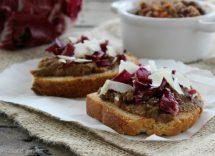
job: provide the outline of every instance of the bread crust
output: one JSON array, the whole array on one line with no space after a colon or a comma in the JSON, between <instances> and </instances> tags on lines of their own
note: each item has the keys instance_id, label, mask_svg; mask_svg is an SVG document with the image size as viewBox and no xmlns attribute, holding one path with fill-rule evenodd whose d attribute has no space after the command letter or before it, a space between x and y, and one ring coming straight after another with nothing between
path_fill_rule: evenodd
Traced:
<instances>
[{"instance_id":1,"label":"bread crust","mask_svg":"<svg viewBox=\"0 0 215 156\"><path fill-rule=\"evenodd\" d=\"M73 76L65 77L34 77L33 75L33 82L32 89L35 93L39 95L54 96L65 97L72 98L79 97L83 97L90 93L95 92L104 84L107 79L110 79L114 77L117 73L117 71L111 71L107 72L98 74L93 74L88 76L72 77Z\"/></svg>"},{"instance_id":2,"label":"bread crust","mask_svg":"<svg viewBox=\"0 0 215 156\"><path fill-rule=\"evenodd\" d=\"M51 96L66 97L68 98L85 97L87 94L95 92L104 84L107 79L111 79L117 75L118 71L116 70L112 70L102 73L94 74L83 76L75 77L71 76L61 77L41 77L32 75L32 89L35 93L39 95ZM128 59L129 60L137 64L139 63L137 58L133 56L130 54L126 54Z\"/></svg>"},{"instance_id":3,"label":"bread crust","mask_svg":"<svg viewBox=\"0 0 215 156\"><path fill-rule=\"evenodd\" d=\"M186 130L192 126L200 116L202 109L201 107L197 107L194 111L190 112L181 112L177 115L175 116L173 120L167 123L163 123L158 121L154 121L156 120L152 118L144 118L144 117L127 112L119 108L115 105L110 102L104 101L101 99L97 93L93 93L88 95L87 94L86 105L87 114L92 117L95 118L116 131L121 134L125 134L133 136L142 133L147 133L148 135L155 134L159 136L165 135L168 136L173 136L178 134Z\"/></svg>"}]
</instances>

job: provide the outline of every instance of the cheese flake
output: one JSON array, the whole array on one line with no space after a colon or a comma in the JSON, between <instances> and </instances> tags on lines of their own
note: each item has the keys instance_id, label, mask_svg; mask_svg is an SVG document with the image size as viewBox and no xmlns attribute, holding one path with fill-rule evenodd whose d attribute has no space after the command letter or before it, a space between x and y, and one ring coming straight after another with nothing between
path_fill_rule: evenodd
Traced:
<instances>
[{"instance_id":1,"label":"cheese flake","mask_svg":"<svg viewBox=\"0 0 215 156\"><path fill-rule=\"evenodd\" d=\"M137 65L129 61L125 61L121 60L119 67L119 73L120 73L124 70L125 70L132 74L136 72L140 67Z\"/></svg>"},{"instance_id":2,"label":"cheese flake","mask_svg":"<svg viewBox=\"0 0 215 156\"><path fill-rule=\"evenodd\" d=\"M175 78L177 78L179 84L189 89L191 88L191 84L188 78L187 78L183 75L179 73L176 72L175 75L172 76Z\"/></svg>"},{"instance_id":3,"label":"cheese flake","mask_svg":"<svg viewBox=\"0 0 215 156\"><path fill-rule=\"evenodd\" d=\"M129 91L133 90L133 87L129 85L122 83L110 80L106 80L105 84L103 85L100 91L100 95L102 95L106 94L108 90L113 90L120 93L125 93Z\"/></svg>"},{"instance_id":4,"label":"cheese flake","mask_svg":"<svg viewBox=\"0 0 215 156\"><path fill-rule=\"evenodd\" d=\"M116 49L109 45L107 47L107 51L108 55L113 56L111 57L116 57L117 53L116 54Z\"/></svg>"},{"instance_id":5,"label":"cheese flake","mask_svg":"<svg viewBox=\"0 0 215 156\"><path fill-rule=\"evenodd\" d=\"M60 62L66 63L66 60L73 61L79 63L93 62L92 61L92 60L83 59L72 57L61 55L56 56L58 57Z\"/></svg>"}]
</instances>

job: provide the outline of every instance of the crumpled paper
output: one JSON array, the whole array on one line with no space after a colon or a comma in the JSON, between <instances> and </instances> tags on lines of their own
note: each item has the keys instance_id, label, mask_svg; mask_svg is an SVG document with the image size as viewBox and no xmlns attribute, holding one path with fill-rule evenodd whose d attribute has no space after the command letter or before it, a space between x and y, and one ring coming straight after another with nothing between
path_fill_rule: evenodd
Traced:
<instances>
[{"instance_id":1,"label":"crumpled paper","mask_svg":"<svg viewBox=\"0 0 215 156\"><path fill-rule=\"evenodd\" d=\"M29 107L34 109L40 111L50 114L50 115L65 121L73 121L78 122L83 125L88 127L106 131L116 133L115 131L108 127L104 125L100 122L92 118L86 114L85 99L83 98L74 99L54 97L40 96L35 95L31 88L31 77L30 70L35 69L39 61L40 60L36 59L22 63L14 65L4 71L0 75L0 101L11 102L11 104L17 104L21 106ZM191 128L184 132L178 135L169 137L165 136L161 137L154 135L148 136L144 134L136 136L132 136L120 135L127 138L135 140L160 141L176 141L188 139L202 128L204 124L212 118L215 114L215 76L211 72L204 70L197 69L184 64L181 62L177 62L173 60L156 60L157 67L162 66L167 67L173 69L185 75L190 79L193 86L195 88L199 91L203 98L205 104L204 106L204 110L200 118ZM147 64L147 60L141 60L142 64Z\"/></svg>"}]
</instances>

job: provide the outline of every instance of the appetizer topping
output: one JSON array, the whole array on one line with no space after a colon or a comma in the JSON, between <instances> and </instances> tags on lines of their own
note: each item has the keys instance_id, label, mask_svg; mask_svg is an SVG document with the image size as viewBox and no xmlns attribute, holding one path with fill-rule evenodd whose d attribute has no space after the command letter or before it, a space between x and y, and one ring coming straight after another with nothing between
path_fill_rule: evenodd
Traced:
<instances>
[{"instance_id":1,"label":"appetizer topping","mask_svg":"<svg viewBox=\"0 0 215 156\"><path fill-rule=\"evenodd\" d=\"M67 39L69 40L67 43L57 39L55 41L51 46L46 49L47 52L54 54L55 56L44 59L39 63L39 68L31 72L36 76L80 76L92 74L105 72L109 70L116 70L121 60L126 60L126 57L124 53L118 53L114 47L108 41L104 41L100 42L94 39L90 39L86 36L82 36L78 39L77 39L71 37Z\"/></svg>"},{"instance_id":2,"label":"appetizer topping","mask_svg":"<svg viewBox=\"0 0 215 156\"><path fill-rule=\"evenodd\" d=\"M198 100L198 95L196 90L191 87L191 84L187 78L181 74L174 70L171 70L167 68L158 68L154 61L149 61L149 66L136 65L130 62L121 61L119 73L116 77L111 80L106 81L103 87L100 88L99 94L102 99L110 101L114 103L123 109L130 112L148 117L158 117L162 116L162 120L166 121L172 119L171 115L173 116L177 115L179 111L192 111L196 107L202 105L200 100Z\"/></svg>"},{"instance_id":3,"label":"appetizer topping","mask_svg":"<svg viewBox=\"0 0 215 156\"><path fill-rule=\"evenodd\" d=\"M205 14L205 11L197 4L199 3L192 1L179 0L171 2L163 1L156 2L158 1L154 1L151 3L141 2L140 7L135 13L137 15L149 17L162 18L176 18L191 17L200 16Z\"/></svg>"},{"instance_id":4,"label":"appetizer topping","mask_svg":"<svg viewBox=\"0 0 215 156\"><path fill-rule=\"evenodd\" d=\"M73 57L72 60L70 59L68 60L72 61L82 63L80 62L82 61L73 61L77 59L91 60L91 61L96 63L97 65L102 67L109 66L113 65L116 61L125 60L126 60L126 58L124 54L118 54L118 53L115 48L111 45L110 45L109 41L99 42L99 41L95 39L91 39L91 41L88 37L84 36L81 36L80 39L75 40L75 39L70 37L68 41L71 41L66 44L57 39L56 39L54 44L47 48L46 51L58 56L59 55L63 55ZM60 59L65 59L61 57ZM68 59L67 57L66 62ZM85 62L87 61L85 61L81 62Z\"/></svg>"}]
</instances>

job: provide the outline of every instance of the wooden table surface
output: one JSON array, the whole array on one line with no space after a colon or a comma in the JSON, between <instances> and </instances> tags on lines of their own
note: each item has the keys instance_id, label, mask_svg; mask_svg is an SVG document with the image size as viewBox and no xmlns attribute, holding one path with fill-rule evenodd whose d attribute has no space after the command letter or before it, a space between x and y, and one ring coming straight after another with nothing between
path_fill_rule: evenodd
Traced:
<instances>
[{"instance_id":1,"label":"wooden table surface","mask_svg":"<svg viewBox=\"0 0 215 156\"><path fill-rule=\"evenodd\" d=\"M43 143L42 141L35 138L30 137L27 132L20 127L15 123L9 119L3 114L0 114L0 156L49 156L53 155L58 156L71 156L76 155L71 152L63 148L64 147L55 146ZM89 30L102 23L116 17L116 15L111 12L110 4L114 1L112 0L85 0L84 7L79 19L75 27L76 28L72 28L74 34L78 32L83 32Z\"/></svg>"}]
</instances>

